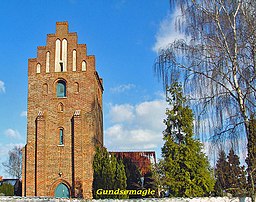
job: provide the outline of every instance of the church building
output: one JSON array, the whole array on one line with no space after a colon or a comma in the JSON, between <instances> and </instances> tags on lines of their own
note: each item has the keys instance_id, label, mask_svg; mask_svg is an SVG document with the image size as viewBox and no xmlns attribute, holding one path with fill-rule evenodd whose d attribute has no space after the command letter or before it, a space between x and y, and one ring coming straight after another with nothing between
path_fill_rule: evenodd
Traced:
<instances>
[{"instance_id":1,"label":"church building","mask_svg":"<svg viewBox=\"0 0 256 202\"><path fill-rule=\"evenodd\" d=\"M98 145L103 145L103 124L102 105L103 83L96 70L95 65L95 57L92 55L87 55L87 48L86 44L78 44L78 40L77 33L68 31L68 22L56 22L56 33L47 35L47 39L46 46L39 46L37 49L37 57L28 60L28 97L27 120L27 143L23 149L22 192L22 196L75 197L92 198L93 167L92 167L95 148Z\"/></svg>"}]
</instances>

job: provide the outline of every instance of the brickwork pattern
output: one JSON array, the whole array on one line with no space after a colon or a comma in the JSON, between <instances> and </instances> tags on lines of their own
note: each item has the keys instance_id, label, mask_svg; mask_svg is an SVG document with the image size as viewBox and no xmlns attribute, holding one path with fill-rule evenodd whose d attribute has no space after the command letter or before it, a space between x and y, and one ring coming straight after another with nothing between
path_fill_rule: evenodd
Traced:
<instances>
[{"instance_id":1,"label":"brickwork pattern","mask_svg":"<svg viewBox=\"0 0 256 202\"><path fill-rule=\"evenodd\" d=\"M95 68L95 57L87 55L87 49L85 44L77 44L77 34L68 32L68 22L56 22L56 34L47 34L47 42L46 46L39 46L37 50L37 58L28 59L28 90L27 143L23 150L23 196L54 196L54 192L59 183L64 183L70 190L71 197L81 196L85 198L92 198L92 186L93 174L92 165L94 152L96 144L103 144L102 102L103 85L102 80L98 75ZM55 72L55 53L57 39L61 40L67 39L67 71ZM56 97L57 83L60 79L66 82L66 97ZM76 71L72 68L73 62L73 50L76 50ZM60 145L59 129L63 129L63 137L64 144ZM82 62L86 60L86 71L82 71ZM47 61L47 55L49 55L49 73L46 67Z\"/></svg>"}]
</instances>

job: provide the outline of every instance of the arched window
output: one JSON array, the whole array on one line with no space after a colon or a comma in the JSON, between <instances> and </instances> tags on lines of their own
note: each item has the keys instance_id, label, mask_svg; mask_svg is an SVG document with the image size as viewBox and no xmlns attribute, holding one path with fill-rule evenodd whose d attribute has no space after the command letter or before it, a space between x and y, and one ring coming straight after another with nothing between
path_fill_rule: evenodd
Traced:
<instances>
[{"instance_id":1,"label":"arched window","mask_svg":"<svg viewBox=\"0 0 256 202\"><path fill-rule=\"evenodd\" d=\"M60 61L61 57L60 56L61 52L61 48L59 47L61 47L61 43L60 39L57 39L56 41L55 56L55 72L60 72Z\"/></svg>"},{"instance_id":2,"label":"arched window","mask_svg":"<svg viewBox=\"0 0 256 202\"><path fill-rule=\"evenodd\" d=\"M64 132L63 128L60 128L59 131L59 145L64 145Z\"/></svg>"},{"instance_id":3,"label":"arched window","mask_svg":"<svg viewBox=\"0 0 256 202\"><path fill-rule=\"evenodd\" d=\"M49 73L50 71L50 54L49 50L46 54L46 73Z\"/></svg>"},{"instance_id":4,"label":"arched window","mask_svg":"<svg viewBox=\"0 0 256 202\"><path fill-rule=\"evenodd\" d=\"M61 103L59 103L58 106L58 110L59 112L63 112L64 110L64 105Z\"/></svg>"},{"instance_id":5,"label":"arched window","mask_svg":"<svg viewBox=\"0 0 256 202\"><path fill-rule=\"evenodd\" d=\"M67 41L68 40L64 39L62 41L62 48L61 53L62 51L62 56L61 60L62 58L62 63L61 72L66 72L67 70Z\"/></svg>"},{"instance_id":6,"label":"arched window","mask_svg":"<svg viewBox=\"0 0 256 202\"><path fill-rule=\"evenodd\" d=\"M82 64L82 71L86 71L87 67L87 65L86 61L83 61Z\"/></svg>"},{"instance_id":7,"label":"arched window","mask_svg":"<svg viewBox=\"0 0 256 202\"><path fill-rule=\"evenodd\" d=\"M62 80L59 80L57 83L57 89L56 87L57 93L57 97L66 97L66 82Z\"/></svg>"},{"instance_id":8,"label":"arched window","mask_svg":"<svg viewBox=\"0 0 256 202\"><path fill-rule=\"evenodd\" d=\"M36 73L40 73L41 66L39 62L36 67Z\"/></svg>"},{"instance_id":9,"label":"arched window","mask_svg":"<svg viewBox=\"0 0 256 202\"><path fill-rule=\"evenodd\" d=\"M76 50L73 50L73 71L76 71L76 56L77 58L76 54Z\"/></svg>"},{"instance_id":10,"label":"arched window","mask_svg":"<svg viewBox=\"0 0 256 202\"><path fill-rule=\"evenodd\" d=\"M43 94L46 95L48 94L48 84L46 83L44 84L43 85Z\"/></svg>"},{"instance_id":11,"label":"arched window","mask_svg":"<svg viewBox=\"0 0 256 202\"><path fill-rule=\"evenodd\" d=\"M74 85L75 87L75 93L79 93L79 85L76 81Z\"/></svg>"}]
</instances>

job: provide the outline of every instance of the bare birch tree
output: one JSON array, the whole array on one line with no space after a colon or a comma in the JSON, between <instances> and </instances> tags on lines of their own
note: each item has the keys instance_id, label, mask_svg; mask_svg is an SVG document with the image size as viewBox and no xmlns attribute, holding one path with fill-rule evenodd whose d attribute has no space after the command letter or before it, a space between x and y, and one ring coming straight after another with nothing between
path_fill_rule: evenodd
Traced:
<instances>
[{"instance_id":1,"label":"bare birch tree","mask_svg":"<svg viewBox=\"0 0 256 202\"><path fill-rule=\"evenodd\" d=\"M176 1L174 0L169 2L181 9L181 15L177 19L177 28L182 32L186 34L187 39L176 40L167 47L160 51L157 59L155 63L155 70L159 77L162 78L164 85L168 85L174 81L181 81L184 85L185 92L189 97L195 113L197 130L195 134L202 134L201 138L205 138L205 134L209 134L210 139L215 142L218 140L227 140L235 143L239 138L243 140L248 140L249 134L249 124L256 111L256 22L256 2L253 0L183 0ZM238 144L232 144L236 151ZM252 174L249 167L249 176Z\"/></svg>"},{"instance_id":2,"label":"bare birch tree","mask_svg":"<svg viewBox=\"0 0 256 202\"><path fill-rule=\"evenodd\" d=\"M17 146L16 146L11 150L10 150L8 154L9 154L9 159L5 162L3 164L4 168L5 166L5 171L12 176L18 178L16 179L21 179L22 171L22 148Z\"/></svg>"}]
</instances>

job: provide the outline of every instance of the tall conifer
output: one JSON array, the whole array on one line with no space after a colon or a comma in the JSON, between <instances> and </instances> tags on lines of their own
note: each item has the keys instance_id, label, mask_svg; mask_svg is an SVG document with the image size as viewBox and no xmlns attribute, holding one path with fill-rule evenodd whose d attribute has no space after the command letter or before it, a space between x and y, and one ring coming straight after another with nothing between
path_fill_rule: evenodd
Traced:
<instances>
[{"instance_id":1,"label":"tall conifer","mask_svg":"<svg viewBox=\"0 0 256 202\"><path fill-rule=\"evenodd\" d=\"M227 180L228 176L229 165L226 159L226 155L224 150L220 150L218 158L216 165L215 173L216 179L215 189L216 195L221 196L223 196L226 191L226 190L228 187Z\"/></svg>"},{"instance_id":2,"label":"tall conifer","mask_svg":"<svg viewBox=\"0 0 256 202\"><path fill-rule=\"evenodd\" d=\"M215 189L216 195L221 196L226 195L224 194L229 193L235 196L244 196L246 193L246 183L245 167L240 165L239 156L235 154L234 150L231 148L227 157L225 153L222 149L219 153L219 156L216 165L215 173L216 179Z\"/></svg>"},{"instance_id":3,"label":"tall conifer","mask_svg":"<svg viewBox=\"0 0 256 202\"><path fill-rule=\"evenodd\" d=\"M240 166L240 163L239 156L235 154L233 149L231 147L228 157L227 156L229 165L227 181L228 185L228 191L234 196L241 196L245 195L246 191L245 192L246 186L246 181L245 170L244 166Z\"/></svg>"},{"instance_id":4,"label":"tall conifer","mask_svg":"<svg viewBox=\"0 0 256 202\"><path fill-rule=\"evenodd\" d=\"M163 133L165 142L162 148L162 155L163 159L161 163L164 170L165 185L169 188L170 195L177 197L195 197L209 195L214 186L214 179L206 156L202 151L202 144L193 138L193 114L191 109L185 104L187 100L183 96L181 86L175 81L168 90L170 94L167 99L168 103L172 108L166 111L167 118L164 121L166 128Z\"/></svg>"},{"instance_id":5,"label":"tall conifer","mask_svg":"<svg viewBox=\"0 0 256 202\"><path fill-rule=\"evenodd\" d=\"M141 188L141 174L139 169L136 164L134 164L131 160L131 159L125 157L124 156L123 161L125 167L125 171L127 179L127 189L137 189Z\"/></svg>"},{"instance_id":6,"label":"tall conifer","mask_svg":"<svg viewBox=\"0 0 256 202\"><path fill-rule=\"evenodd\" d=\"M255 116L251 116L249 123L249 134L247 147L248 149L248 155L246 161L246 162L248 166L247 170L248 174L248 189L253 197L256 198L255 184L256 182L256 118Z\"/></svg>"},{"instance_id":7,"label":"tall conifer","mask_svg":"<svg viewBox=\"0 0 256 202\"><path fill-rule=\"evenodd\" d=\"M127 184L126 183L126 175L124 165L121 159L117 160L117 159L114 155L110 155L105 148L97 148L96 151L94 158L93 165L94 171L93 190L93 194L94 198L98 199L99 198L121 198L125 197L121 195L97 195L96 193L98 189L111 190L115 190L119 188L122 189L126 189Z\"/></svg>"}]
</instances>

